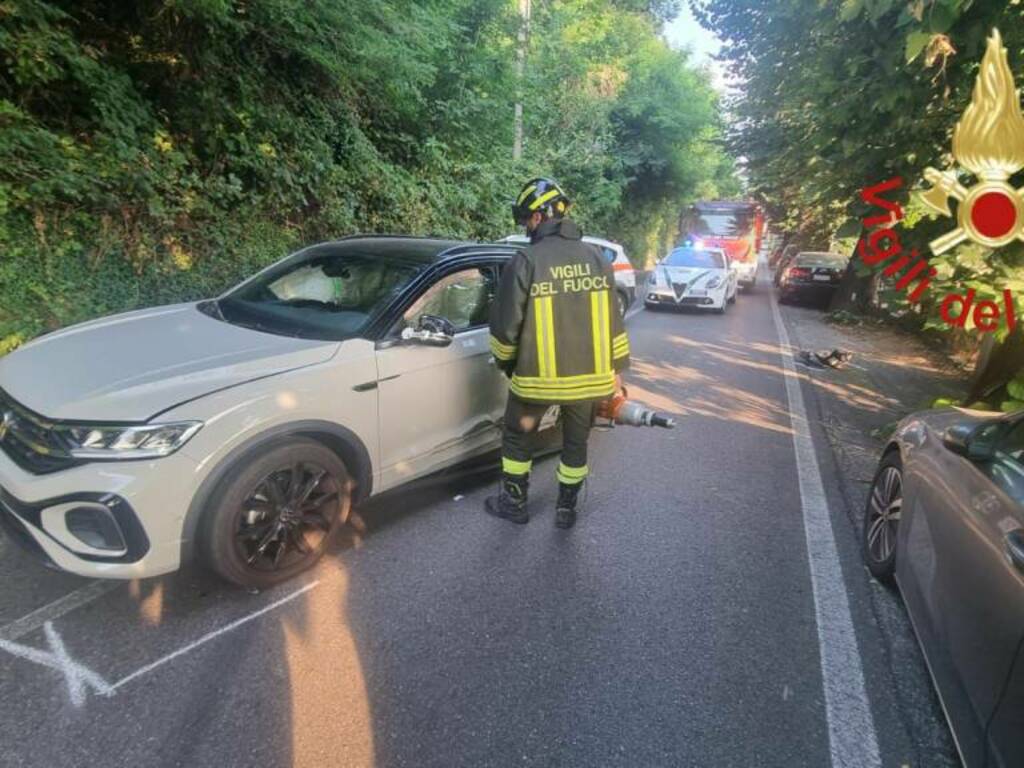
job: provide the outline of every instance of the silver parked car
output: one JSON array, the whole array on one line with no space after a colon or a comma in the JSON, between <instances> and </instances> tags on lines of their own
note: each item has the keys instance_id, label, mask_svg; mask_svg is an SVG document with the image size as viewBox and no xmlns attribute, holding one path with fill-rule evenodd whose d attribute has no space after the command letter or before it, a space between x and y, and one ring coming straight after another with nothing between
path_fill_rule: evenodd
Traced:
<instances>
[{"instance_id":1,"label":"silver parked car","mask_svg":"<svg viewBox=\"0 0 1024 768\"><path fill-rule=\"evenodd\" d=\"M966 767L1024 766L1024 414L1000 415L949 409L913 414L902 421L881 460L864 512L863 551L870 571L881 580L898 584Z\"/></svg>"},{"instance_id":2,"label":"silver parked car","mask_svg":"<svg viewBox=\"0 0 1024 768\"><path fill-rule=\"evenodd\" d=\"M499 272L516 247L400 237L358 237L309 247L288 257L215 300L144 310L94 321L47 335L0 359L0 518L20 541L57 567L86 576L132 578L168 573L195 553L225 578L244 585L265 586L287 578L316 562L354 502L498 447L507 386L489 351L487 321Z\"/></svg>"}]
</instances>

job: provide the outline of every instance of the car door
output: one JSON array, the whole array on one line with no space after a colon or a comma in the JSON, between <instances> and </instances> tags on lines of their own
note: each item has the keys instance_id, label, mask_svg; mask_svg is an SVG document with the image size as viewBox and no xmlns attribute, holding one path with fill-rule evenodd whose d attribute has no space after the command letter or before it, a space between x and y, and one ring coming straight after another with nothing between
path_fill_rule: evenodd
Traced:
<instances>
[{"instance_id":1,"label":"car door","mask_svg":"<svg viewBox=\"0 0 1024 768\"><path fill-rule=\"evenodd\" d=\"M986 747L985 731L1001 696L1024 633L1024 443L1024 419L1011 425L999 422L982 427L989 432L974 439L993 441L985 459L970 459L939 443L923 447L923 458L916 460L913 507L901 585L909 574L917 600L907 600L922 638L922 642L967 766L981 765ZM1021 552L1013 559L1011 545L1019 541Z\"/></svg>"},{"instance_id":2,"label":"car door","mask_svg":"<svg viewBox=\"0 0 1024 768\"><path fill-rule=\"evenodd\" d=\"M737 264L725 254L725 278L727 281L727 288L725 294L727 300L736 294L738 290L738 280L739 280Z\"/></svg>"},{"instance_id":3,"label":"car door","mask_svg":"<svg viewBox=\"0 0 1024 768\"><path fill-rule=\"evenodd\" d=\"M384 340L378 341L377 360L378 365L381 482L383 489L443 467L498 444L499 425L508 385L489 352L488 320L498 278L498 264L495 260L456 265L440 271L405 307ZM451 322L455 330L452 343L443 349L401 341L401 329L414 326L422 315L441 316Z\"/></svg>"}]
</instances>

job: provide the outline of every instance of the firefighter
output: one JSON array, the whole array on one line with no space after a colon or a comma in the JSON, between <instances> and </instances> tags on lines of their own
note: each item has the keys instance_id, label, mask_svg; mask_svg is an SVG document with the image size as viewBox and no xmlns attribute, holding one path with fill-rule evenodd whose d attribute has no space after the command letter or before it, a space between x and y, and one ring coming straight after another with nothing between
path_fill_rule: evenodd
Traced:
<instances>
[{"instance_id":1,"label":"firefighter","mask_svg":"<svg viewBox=\"0 0 1024 768\"><path fill-rule=\"evenodd\" d=\"M563 529L575 525L579 492L588 473L587 445L596 403L611 397L620 387L619 373L629 365L629 344L615 300L613 268L597 247L581 242L581 228L566 215L570 202L558 184L547 178L534 178L523 187L511 209L517 225L525 226L531 243L512 258L502 274L490 321L490 348L497 363L510 378L510 391L505 413L502 449L502 479L498 494L485 500L488 513L515 523L528 523L527 501L533 438L544 415L553 404L561 407L563 446L557 473L559 487L554 524Z\"/></svg>"}]
</instances>

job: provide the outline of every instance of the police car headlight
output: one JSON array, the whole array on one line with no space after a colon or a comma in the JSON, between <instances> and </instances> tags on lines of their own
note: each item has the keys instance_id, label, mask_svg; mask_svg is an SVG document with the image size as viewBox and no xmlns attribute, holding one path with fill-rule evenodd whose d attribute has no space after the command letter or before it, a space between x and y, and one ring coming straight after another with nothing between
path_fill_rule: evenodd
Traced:
<instances>
[{"instance_id":1,"label":"police car headlight","mask_svg":"<svg viewBox=\"0 0 1024 768\"><path fill-rule=\"evenodd\" d=\"M717 276L710 279L707 283L705 287L710 290L717 289L722 283L722 279Z\"/></svg>"}]
</instances>

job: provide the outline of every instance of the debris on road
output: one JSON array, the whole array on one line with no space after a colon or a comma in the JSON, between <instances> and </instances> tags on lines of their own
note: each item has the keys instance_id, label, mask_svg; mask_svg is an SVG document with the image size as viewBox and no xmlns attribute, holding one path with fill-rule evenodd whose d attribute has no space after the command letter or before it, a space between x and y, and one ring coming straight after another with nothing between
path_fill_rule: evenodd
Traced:
<instances>
[{"instance_id":1,"label":"debris on road","mask_svg":"<svg viewBox=\"0 0 1024 768\"><path fill-rule=\"evenodd\" d=\"M812 368L821 369L828 367L835 369L842 369L849 363L853 356L852 352L835 348L830 351L826 350L815 352L800 350L796 356L797 362Z\"/></svg>"}]
</instances>

